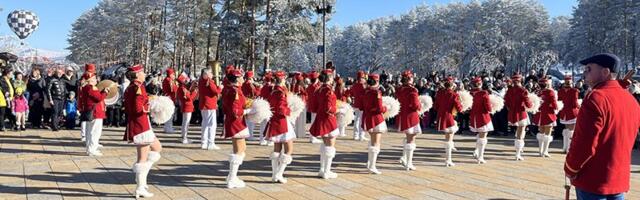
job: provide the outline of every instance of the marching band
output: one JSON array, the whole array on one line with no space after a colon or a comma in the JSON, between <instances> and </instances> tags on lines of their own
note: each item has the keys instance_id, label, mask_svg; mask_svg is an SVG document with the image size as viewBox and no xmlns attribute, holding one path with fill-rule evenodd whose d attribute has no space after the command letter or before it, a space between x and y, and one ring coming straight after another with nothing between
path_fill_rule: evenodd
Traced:
<instances>
[{"instance_id":1,"label":"marching band","mask_svg":"<svg viewBox=\"0 0 640 200\"><path fill-rule=\"evenodd\" d=\"M176 104L182 120L181 129L181 139L184 144L191 143L188 136L189 128L196 101L202 116L201 148L207 150L219 149L215 143L217 127L218 99L221 99L221 111L224 120L221 135L232 142L232 151L229 157L229 171L226 180L226 188L241 188L247 185L237 175L244 160L248 140L258 140L254 135L256 125L260 125L259 144L273 146L273 151L270 155L272 170L272 182L287 183L284 173L293 160L293 141L297 138L309 137L311 143L320 143L320 165L318 176L325 179L337 178L338 174L332 171L332 163L338 152L336 145L337 138L346 136L345 127L353 121L353 139L357 141L368 141L368 156L366 167L370 174L381 174L376 165L381 149L382 135L388 132L387 122L392 119L398 132L404 134L400 162L405 170L416 170L413 159L416 148L416 137L423 133L422 126L423 111L431 109L435 114L436 130L443 133L445 166L454 167L452 152L456 151L453 138L462 126L455 120L459 113L468 113L470 131L476 134L476 144L473 154L478 164L486 163L484 156L488 141L487 134L495 130L492 115L504 105L508 112L508 124L515 127L515 160L523 160L522 154L526 127L531 124L538 126L539 155L550 158L549 147L553 139L552 132L557 120L566 127L562 130L563 142L562 152L568 152L580 105L579 90L573 87L572 76L565 77L562 86L557 92L553 89L551 80L545 77L538 80L540 89L534 94L523 87L523 75L517 74L512 76L505 95L494 95L486 85L486 80L478 76L471 79L469 91L465 90L454 77L450 76L439 82L432 105L426 106L416 87L415 74L409 70L402 72L394 97L383 97L379 74L358 71L353 82L345 83L345 77L341 77L332 69L305 73L299 72L289 73L282 71L268 72L263 75L261 84L256 79L254 72L227 66L222 84L218 85L211 69L203 69L200 78L192 81L185 73L178 75L170 67L163 82L163 94ZM124 108L128 119L124 139L136 145L138 158L132 170L136 173L136 197L151 197L146 180L152 165L160 159L161 144L152 129L149 102L158 97L148 95L144 86L145 75L141 64L127 68L126 77L131 82L124 92ZM100 136L102 119L105 115L104 101L110 88L99 90L96 86L95 68L88 64L82 79L82 85L78 104L82 114L91 113L91 119L83 120L83 130L87 143L87 153L92 156L101 156L98 140ZM164 125L164 133L173 133L173 114ZM254 123L249 117L256 114L267 114L271 116ZM393 98L397 103L397 114L389 114L395 108L384 98ZM256 109L254 103L262 99L269 108ZM307 111L312 119L307 124ZM165 109L173 109L172 104Z\"/></svg>"}]
</instances>

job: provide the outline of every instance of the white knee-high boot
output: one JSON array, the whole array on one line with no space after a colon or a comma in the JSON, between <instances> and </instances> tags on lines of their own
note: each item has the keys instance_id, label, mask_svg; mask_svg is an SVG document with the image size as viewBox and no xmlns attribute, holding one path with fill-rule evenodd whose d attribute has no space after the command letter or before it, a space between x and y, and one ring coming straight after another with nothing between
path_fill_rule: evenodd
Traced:
<instances>
[{"instance_id":1,"label":"white knee-high boot","mask_svg":"<svg viewBox=\"0 0 640 200\"><path fill-rule=\"evenodd\" d=\"M272 180L273 182L277 182L277 181L276 177L279 164L278 159L280 157L280 153L276 152L273 152L270 156L272 167Z\"/></svg>"},{"instance_id":2,"label":"white knee-high boot","mask_svg":"<svg viewBox=\"0 0 640 200\"><path fill-rule=\"evenodd\" d=\"M154 151L149 151L148 156L148 157L147 161L151 163L151 165L152 165L157 162L161 159L161 155L160 152Z\"/></svg>"},{"instance_id":3,"label":"white knee-high boot","mask_svg":"<svg viewBox=\"0 0 640 200\"><path fill-rule=\"evenodd\" d=\"M325 158L326 147L324 143L320 145L320 166L318 175L319 177L323 177L324 176L325 164L326 156Z\"/></svg>"},{"instance_id":4,"label":"white knee-high boot","mask_svg":"<svg viewBox=\"0 0 640 200\"><path fill-rule=\"evenodd\" d=\"M487 162L484 159L484 154L485 150L488 140L487 138L478 138L477 141L477 145L476 143L478 154L477 158L478 164L483 164Z\"/></svg>"},{"instance_id":5,"label":"white knee-high boot","mask_svg":"<svg viewBox=\"0 0 640 200\"><path fill-rule=\"evenodd\" d=\"M239 169L239 167L242 163L245 155L231 154L229 160L229 166L230 168L229 173L226 180L227 182L227 188L241 188L245 187L245 185L244 181L243 181L237 177L237 173Z\"/></svg>"},{"instance_id":6,"label":"white knee-high boot","mask_svg":"<svg viewBox=\"0 0 640 200\"><path fill-rule=\"evenodd\" d=\"M369 173L377 174L381 174L381 172L376 168L377 156L378 156L380 152L380 148L376 146L370 146L368 149L368 158L367 167L369 171Z\"/></svg>"},{"instance_id":7,"label":"white knee-high boot","mask_svg":"<svg viewBox=\"0 0 640 200\"><path fill-rule=\"evenodd\" d=\"M445 145L445 159L446 157L445 163L446 167L451 167L456 165L452 162L452 153L454 146L454 142L452 141L446 141L444 147Z\"/></svg>"},{"instance_id":8,"label":"white knee-high boot","mask_svg":"<svg viewBox=\"0 0 640 200\"><path fill-rule=\"evenodd\" d=\"M403 151L406 151L405 156L406 166L405 164L406 170L416 170L416 168L413 164L412 160L413 158L413 154L416 148L416 146L415 142L413 143L409 143L404 145Z\"/></svg>"},{"instance_id":9,"label":"white knee-high boot","mask_svg":"<svg viewBox=\"0 0 640 200\"><path fill-rule=\"evenodd\" d=\"M152 163L148 162L141 162L143 163L138 163L134 164L133 171L135 172L136 176L136 180L137 186L135 192L135 197L138 198L142 197L146 198L155 196L154 195L154 194L149 192L147 189L148 188L147 183L147 177L150 170L151 166Z\"/></svg>"},{"instance_id":10,"label":"white knee-high boot","mask_svg":"<svg viewBox=\"0 0 640 200\"><path fill-rule=\"evenodd\" d=\"M541 133L538 133L536 136L537 142L538 140L539 148L539 154L542 158L543 157L543 153L544 143L545 135Z\"/></svg>"},{"instance_id":11,"label":"white knee-high boot","mask_svg":"<svg viewBox=\"0 0 640 200\"><path fill-rule=\"evenodd\" d=\"M278 159L278 166L275 178L276 182L285 183L287 183L287 179L285 178L284 177L284 173L286 168L292 161L292 156L288 155L284 153L281 153L279 158Z\"/></svg>"},{"instance_id":12,"label":"white knee-high boot","mask_svg":"<svg viewBox=\"0 0 640 200\"><path fill-rule=\"evenodd\" d=\"M325 147L324 154L324 164L323 177L324 179L328 179L337 178L338 175L335 173L331 171L331 167L333 158L335 157L336 151L335 147Z\"/></svg>"},{"instance_id":13,"label":"white knee-high boot","mask_svg":"<svg viewBox=\"0 0 640 200\"><path fill-rule=\"evenodd\" d=\"M524 140L516 139L515 141L514 139L514 144L516 152L516 160L521 161L519 160L524 160L524 159L521 154L522 154L525 144Z\"/></svg>"},{"instance_id":14,"label":"white knee-high boot","mask_svg":"<svg viewBox=\"0 0 640 200\"><path fill-rule=\"evenodd\" d=\"M551 157L548 152L549 150L550 143L553 141L553 136L549 135L545 135L544 138L543 151L542 155L544 156L542 157Z\"/></svg>"},{"instance_id":15,"label":"white knee-high boot","mask_svg":"<svg viewBox=\"0 0 640 200\"><path fill-rule=\"evenodd\" d=\"M407 152L406 148L403 147L405 147L407 143L405 142L407 141L406 138L404 138L402 143L403 149L402 155L399 160L401 164L405 167L406 167L407 163L406 157L407 153Z\"/></svg>"}]
</instances>

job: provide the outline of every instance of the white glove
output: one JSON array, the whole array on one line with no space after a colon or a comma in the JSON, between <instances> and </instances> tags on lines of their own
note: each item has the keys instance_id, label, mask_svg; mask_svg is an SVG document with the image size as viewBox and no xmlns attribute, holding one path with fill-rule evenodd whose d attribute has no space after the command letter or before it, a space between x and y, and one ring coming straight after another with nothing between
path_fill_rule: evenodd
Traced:
<instances>
[{"instance_id":1,"label":"white glove","mask_svg":"<svg viewBox=\"0 0 640 200\"><path fill-rule=\"evenodd\" d=\"M244 115L250 114L251 113L251 109L244 109L243 114Z\"/></svg>"}]
</instances>

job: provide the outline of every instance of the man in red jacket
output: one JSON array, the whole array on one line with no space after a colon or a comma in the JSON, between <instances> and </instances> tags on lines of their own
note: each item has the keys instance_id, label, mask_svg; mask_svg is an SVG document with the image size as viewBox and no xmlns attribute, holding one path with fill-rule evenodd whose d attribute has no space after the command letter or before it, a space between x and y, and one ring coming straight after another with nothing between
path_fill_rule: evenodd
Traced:
<instances>
[{"instance_id":1,"label":"man in red jacket","mask_svg":"<svg viewBox=\"0 0 640 200\"><path fill-rule=\"evenodd\" d=\"M624 193L629 191L630 179L631 152L640 124L640 107L632 95L619 84L615 79L620 61L618 57L612 54L599 54L579 62L585 66L584 76L587 83L593 88L585 97L577 117L576 127L564 167L565 173L575 187L578 199L624 199Z\"/></svg>"},{"instance_id":2,"label":"man in red jacket","mask_svg":"<svg viewBox=\"0 0 640 200\"><path fill-rule=\"evenodd\" d=\"M174 103L175 105L176 101L176 93L177 95L178 86L175 79L175 72L172 68L168 68L166 71L167 75L163 81L162 84L162 90L164 95L169 97ZM174 132L173 125L174 115L172 115L172 116L164 125L164 129L165 133L172 133Z\"/></svg>"},{"instance_id":3,"label":"man in red jacket","mask_svg":"<svg viewBox=\"0 0 640 200\"><path fill-rule=\"evenodd\" d=\"M201 73L201 77L198 83L199 105L202 115L202 133L201 137L202 137L201 149L214 150L220 149L215 144L215 133L217 126L216 118L217 108L217 100L222 90L217 86L215 80L214 82L212 71L208 68L204 68Z\"/></svg>"},{"instance_id":4,"label":"man in red jacket","mask_svg":"<svg viewBox=\"0 0 640 200\"><path fill-rule=\"evenodd\" d=\"M362 122L362 117L363 113L362 106L362 99L364 94L366 77L364 71L359 70L357 73L356 81L350 89L350 93L353 99L353 106L355 114L354 123L354 140L365 141L369 140L365 137L365 132L360 125Z\"/></svg>"}]
</instances>

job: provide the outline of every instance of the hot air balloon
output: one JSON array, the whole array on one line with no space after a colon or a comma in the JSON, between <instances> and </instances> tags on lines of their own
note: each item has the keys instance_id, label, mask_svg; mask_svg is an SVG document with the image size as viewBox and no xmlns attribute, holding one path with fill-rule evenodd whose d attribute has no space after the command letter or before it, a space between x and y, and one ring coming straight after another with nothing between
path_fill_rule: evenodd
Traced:
<instances>
[{"instance_id":1,"label":"hot air balloon","mask_svg":"<svg viewBox=\"0 0 640 200\"><path fill-rule=\"evenodd\" d=\"M16 35L22 40L26 38L39 27L39 20L37 16L33 12L29 11L21 10L15 10L9 14L7 18L7 22L9 26Z\"/></svg>"}]
</instances>

